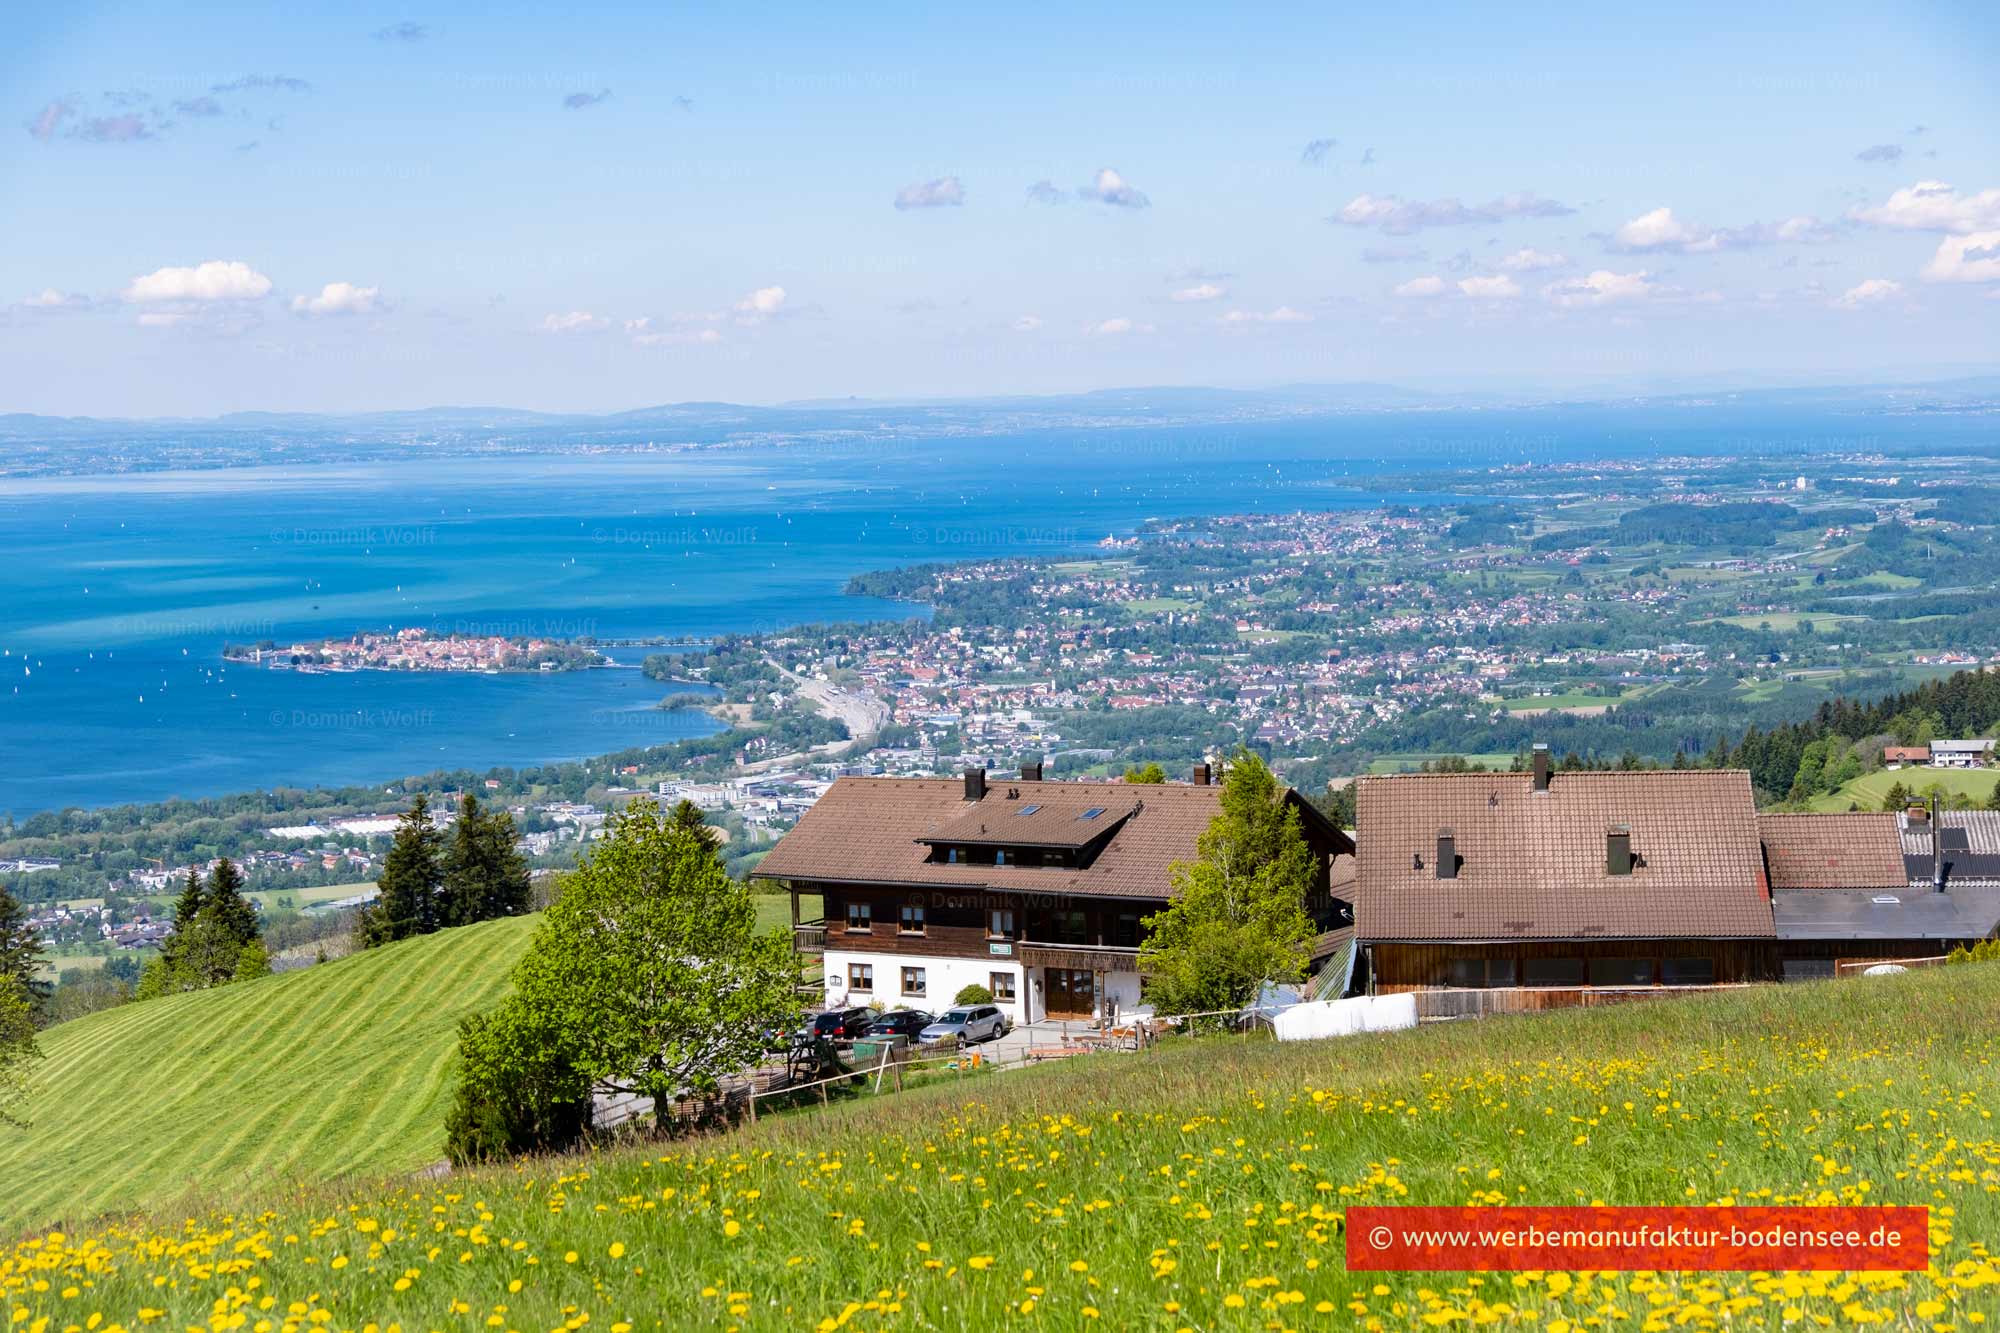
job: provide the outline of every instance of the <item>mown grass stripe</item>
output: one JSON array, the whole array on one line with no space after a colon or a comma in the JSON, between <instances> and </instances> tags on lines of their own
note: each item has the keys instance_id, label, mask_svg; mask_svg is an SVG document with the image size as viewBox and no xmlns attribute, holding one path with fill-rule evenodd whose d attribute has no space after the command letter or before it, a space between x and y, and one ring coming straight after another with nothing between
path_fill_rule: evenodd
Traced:
<instances>
[{"instance_id":1,"label":"mown grass stripe","mask_svg":"<svg viewBox=\"0 0 2000 1333\"><path fill-rule=\"evenodd\" d=\"M166 1206L185 1195L293 1180L307 1185L335 1174L416 1167L439 1154L459 1016L497 1002L536 923L528 917L469 927L250 983L126 1006L46 1031L27 1130L0 1136L0 1228L10 1231L59 1220L73 1225L103 1211Z\"/></svg>"}]
</instances>

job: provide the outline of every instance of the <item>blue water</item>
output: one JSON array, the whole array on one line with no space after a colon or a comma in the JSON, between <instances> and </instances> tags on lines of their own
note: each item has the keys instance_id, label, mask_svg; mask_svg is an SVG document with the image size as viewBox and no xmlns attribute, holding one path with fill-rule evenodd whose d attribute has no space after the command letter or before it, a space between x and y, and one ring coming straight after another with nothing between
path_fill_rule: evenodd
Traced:
<instances>
[{"instance_id":1,"label":"blue water","mask_svg":"<svg viewBox=\"0 0 2000 1333\"><path fill-rule=\"evenodd\" d=\"M1593 420L1456 413L1173 430L1041 431L1017 436L757 448L640 457L576 455L0 480L0 809L16 813L295 785L369 783L437 769L545 762L701 734L717 725L704 713L651 707L668 690L627 669L500 677L374 673L305 675L224 665L225 641L294 640L393 624L478 633L678 637L922 614L910 606L841 595L852 573L915 562L1079 550L1150 517L1378 504L1386 497L1351 489L1354 478L1388 469L1698 449L1702 436L1690 425L1636 432ZM612 650L630 668L645 649Z\"/></svg>"}]
</instances>

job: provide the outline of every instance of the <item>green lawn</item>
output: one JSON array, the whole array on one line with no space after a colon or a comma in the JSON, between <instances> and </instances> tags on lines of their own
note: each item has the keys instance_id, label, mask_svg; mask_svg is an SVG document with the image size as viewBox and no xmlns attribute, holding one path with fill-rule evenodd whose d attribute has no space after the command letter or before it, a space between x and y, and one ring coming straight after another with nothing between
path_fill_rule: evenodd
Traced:
<instances>
[{"instance_id":1,"label":"green lawn","mask_svg":"<svg viewBox=\"0 0 2000 1333\"><path fill-rule=\"evenodd\" d=\"M1502 706L1509 712L1542 711L1556 711L1570 709L1603 708L1614 706L1623 701L1623 696L1573 690L1551 695L1534 695L1502 700Z\"/></svg>"},{"instance_id":2,"label":"green lawn","mask_svg":"<svg viewBox=\"0 0 2000 1333\"><path fill-rule=\"evenodd\" d=\"M301 910L320 904L358 896L374 891L377 886L373 880L349 883L269 890L252 891L248 896L257 901L268 910L274 906L290 906Z\"/></svg>"},{"instance_id":3,"label":"green lawn","mask_svg":"<svg viewBox=\"0 0 2000 1333\"><path fill-rule=\"evenodd\" d=\"M1389 774L1417 771L1424 762L1449 757L1442 753L1428 753L1408 752L1380 756L1370 762L1368 771L1372 774ZM1477 753L1462 755L1469 763L1484 766L1487 770L1504 771L1509 769L1515 757L1512 753Z\"/></svg>"},{"instance_id":4,"label":"green lawn","mask_svg":"<svg viewBox=\"0 0 2000 1333\"><path fill-rule=\"evenodd\" d=\"M529 916L465 927L248 983L123 1006L46 1030L26 1130L0 1132L0 1232L55 1219L83 1220L102 1210L159 1207L194 1189L207 1193L270 1188L274 1181L319 1181L342 1173L410 1171L440 1158L459 1016L497 1003L538 918Z\"/></svg>"},{"instance_id":5,"label":"green lawn","mask_svg":"<svg viewBox=\"0 0 2000 1333\"><path fill-rule=\"evenodd\" d=\"M1170 1040L1144 1055L1091 1055L1032 1070L929 1081L929 1086L766 1118L727 1135L484 1170L433 1182L398 1179L300 1191L273 1184L214 1199L214 1209L71 1231L60 1244L16 1251L20 1278L0 1275L23 1327L82 1325L91 1311L114 1323L206 1327L217 1306L309 1326L498 1329L1142 1329L1511 1327L1531 1330L1882 1327L1964 1329L2000 1316L2000 1196L1992 1017L2000 1008L2000 964L1479 1021L1289 1046L1236 1037ZM1342 1261L1344 1211L1360 1204L1589 1204L1919 1204L1931 1207L1930 1270L1913 1274L1700 1274L1591 1272L1348 1274Z\"/></svg>"},{"instance_id":6,"label":"green lawn","mask_svg":"<svg viewBox=\"0 0 2000 1333\"><path fill-rule=\"evenodd\" d=\"M1700 623L1722 623L1753 630L1768 627L1771 632L1789 633L1798 630L1802 623L1811 623L1815 633L1835 628L1846 622L1867 620L1866 616L1823 613L1819 612L1805 613L1772 612L1768 613L1718 617L1714 621Z\"/></svg>"},{"instance_id":7,"label":"green lawn","mask_svg":"<svg viewBox=\"0 0 2000 1333\"><path fill-rule=\"evenodd\" d=\"M1172 611L1184 611L1196 609L1201 603L1188 599L1171 597L1138 598L1123 604L1125 611L1135 615L1146 615Z\"/></svg>"},{"instance_id":8,"label":"green lawn","mask_svg":"<svg viewBox=\"0 0 2000 1333\"><path fill-rule=\"evenodd\" d=\"M1920 794L1936 783L1947 796L1964 795L1983 806L2000 782L2000 770L1984 769L1966 770L1907 767L1899 770L1883 770L1863 775L1834 792L1813 798L1812 809L1822 811L1846 811L1852 803L1866 810L1879 809L1890 788L1899 781L1909 790Z\"/></svg>"}]
</instances>

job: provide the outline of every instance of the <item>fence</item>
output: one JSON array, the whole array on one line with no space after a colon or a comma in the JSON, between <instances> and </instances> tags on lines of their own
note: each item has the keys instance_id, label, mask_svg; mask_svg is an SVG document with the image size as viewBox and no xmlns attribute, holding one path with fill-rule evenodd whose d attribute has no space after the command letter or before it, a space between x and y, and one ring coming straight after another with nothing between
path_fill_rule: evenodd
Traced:
<instances>
[{"instance_id":1,"label":"fence","mask_svg":"<svg viewBox=\"0 0 2000 1333\"><path fill-rule=\"evenodd\" d=\"M1450 989L1446 988L1406 991L1416 999L1420 1021L1429 1021L1533 1012L1570 1007L1592 1007L1683 995L1704 994L1747 988L1752 983L1727 983L1716 985L1636 987L1515 987Z\"/></svg>"},{"instance_id":2,"label":"fence","mask_svg":"<svg viewBox=\"0 0 2000 1333\"><path fill-rule=\"evenodd\" d=\"M1917 958L1897 958L1893 957L1835 960L1835 974L1838 978L1864 974L1871 967L1890 965L1906 969L1929 968L1945 965L1948 961L1947 955L1940 955Z\"/></svg>"}]
</instances>

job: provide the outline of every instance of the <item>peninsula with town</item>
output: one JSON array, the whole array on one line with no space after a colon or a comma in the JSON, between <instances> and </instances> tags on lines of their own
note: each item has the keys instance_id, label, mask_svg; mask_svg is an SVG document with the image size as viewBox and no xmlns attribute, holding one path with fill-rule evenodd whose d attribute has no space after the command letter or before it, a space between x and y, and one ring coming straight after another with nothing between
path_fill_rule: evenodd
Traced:
<instances>
[{"instance_id":1,"label":"peninsula with town","mask_svg":"<svg viewBox=\"0 0 2000 1333\"><path fill-rule=\"evenodd\" d=\"M396 671L501 673L506 672L557 672L612 665L611 659L586 639L434 631L423 626L358 632L346 636L283 644L268 640L248 644L226 643L222 652L224 661L261 668L307 672Z\"/></svg>"}]
</instances>

